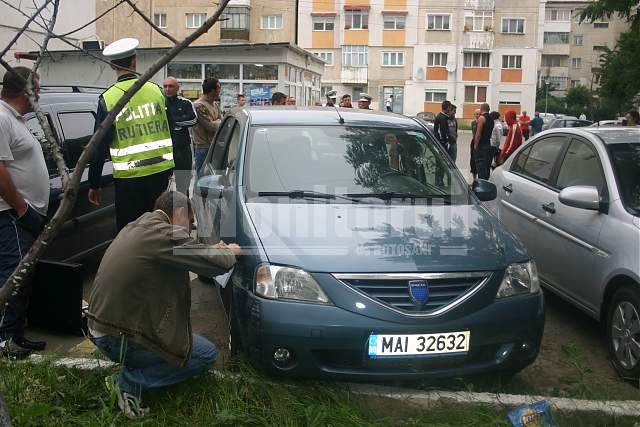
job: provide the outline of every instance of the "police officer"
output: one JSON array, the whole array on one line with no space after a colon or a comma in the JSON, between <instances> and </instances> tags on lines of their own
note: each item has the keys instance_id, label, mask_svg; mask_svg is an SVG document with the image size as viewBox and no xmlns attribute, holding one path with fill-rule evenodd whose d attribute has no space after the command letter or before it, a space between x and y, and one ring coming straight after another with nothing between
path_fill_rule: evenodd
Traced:
<instances>
[{"instance_id":1,"label":"police officer","mask_svg":"<svg viewBox=\"0 0 640 427\"><path fill-rule=\"evenodd\" d=\"M101 182L103 165L108 151L112 160L115 195L116 223L118 231L144 213L152 210L155 201L167 188L174 166L171 129L174 125L172 119L167 116L165 97L160 87L153 83L147 82L131 99L117 116L107 135L100 141L89 169L90 189L88 195L89 201L97 206L101 204ZM97 129L122 96L137 80L135 50L139 43L137 39L125 38L113 42L104 49L103 55L111 60L112 68L117 75L117 82L100 96L96 115L95 129Z\"/></svg>"},{"instance_id":2,"label":"police officer","mask_svg":"<svg viewBox=\"0 0 640 427\"><path fill-rule=\"evenodd\" d=\"M333 107L336 105L337 97L337 92L336 90L332 90L326 93L326 95L327 101L325 105L325 107Z\"/></svg>"},{"instance_id":3,"label":"police officer","mask_svg":"<svg viewBox=\"0 0 640 427\"><path fill-rule=\"evenodd\" d=\"M372 97L369 95L365 93L360 93L360 98L358 102L358 108L361 109L371 110L370 105L372 101Z\"/></svg>"}]
</instances>

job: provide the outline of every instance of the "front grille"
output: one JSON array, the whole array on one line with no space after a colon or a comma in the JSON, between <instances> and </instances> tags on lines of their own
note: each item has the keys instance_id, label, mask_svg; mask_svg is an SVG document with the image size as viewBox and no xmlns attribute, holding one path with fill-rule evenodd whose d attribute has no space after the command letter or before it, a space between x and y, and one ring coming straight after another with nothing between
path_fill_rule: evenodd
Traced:
<instances>
[{"instance_id":1,"label":"front grille","mask_svg":"<svg viewBox=\"0 0 640 427\"><path fill-rule=\"evenodd\" d=\"M435 274L426 274L413 276L400 274L396 275L391 274L369 275L346 275L336 274L335 277L365 295L383 304L409 314L430 314L453 304L485 280L489 274L485 273L439 273ZM428 285L428 300L423 304L413 302L409 291L409 282L413 280L425 280Z\"/></svg>"}]
</instances>

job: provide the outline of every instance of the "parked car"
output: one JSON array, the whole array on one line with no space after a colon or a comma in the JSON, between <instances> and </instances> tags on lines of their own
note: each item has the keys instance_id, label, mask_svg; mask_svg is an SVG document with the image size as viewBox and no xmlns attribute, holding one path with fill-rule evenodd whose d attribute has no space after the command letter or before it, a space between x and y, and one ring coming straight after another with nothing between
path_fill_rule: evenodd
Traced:
<instances>
[{"instance_id":1,"label":"parked car","mask_svg":"<svg viewBox=\"0 0 640 427\"><path fill-rule=\"evenodd\" d=\"M625 126L627 122L623 119L617 119L615 120L604 120L598 121L588 126L591 127L618 127Z\"/></svg>"},{"instance_id":2,"label":"parked car","mask_svg":"<svg viewBox=\"0 0 640 427\"><path fill-rule=\"evenodd\" d=\"M273 374L367 380L460 375L491 371L517 372L532 363L537 356L544 325L544 308L535 267L521 243L479 202L493 198L496 190L488 181L480 181L473 192L453 163L423 124L412 118L375 112L296 107L232 109L223 120L207 157L193 197L200 239L204 242L238 242L248 255L240 256L222 296L231 319L229 334L232 351L244 350L255 365Z\"/></svg>"},{"instance_id":3,"label":"parked car","mask_svg":"<svg viewBox=\"0 0 640 427\"><path fill-rule=\"evenodd\" d=\"M543 130L558 128L572 128L590 126L594 122L587 120L581 120L573 117L563 116L565 117L558 118L552 121L547 125L543 126Z\"/></svg>"},{"instance_id":4,"label":"parked car","mask_svg":"<svg viewBox=\"0 0 640 427\"><path fill-rule=\"evenodd\" d=\"M603 322L612 359L619 371L629 377L639 377L640 368L640 130L619 128L560 129L545 132L517 150L502 166L493 172L491 179L498 189L498 196L492 207L503 223L523 241L538 267L542 285L566 299L597 320Z\"/></svg>"},{"instance_id":5,"label":"parked car","mask_svg":"<svg viewBox=\"0 0 640 427\"><path fill-rule=\"evenodd\" d=\"M418 112L415 117L419 120L422 121L432 132L434 129L434 125L436 117L435 113L429 112Z\"/></svg>"},{"instance_id":6,"label":"parked car","mask_svg":"<svg viewBox=\"0 0 640 427\"><path fill-rule=\"evenodd\" d=\"M62 230L52 242L43 256L43 260L70 263L81 263L90 256L103 252L116 235L114 204L114 195L111 160L109 158L104 166L103 175L102 207L96 207L88 202L87 195L89 187L87 169L83 175L76 204L69 219L65 223ZM62 147L62 153L68 167L72 172L84 147L92 136L99 93L104 91L98 88L64 87L51 87L43 86L39 102L52 130ZM62 197L62 183L55 162L47 145L44 133L34 113L25 114L26 124L33 134L42 144L49 173L51 190L48 216L50 219L57 209Z\"/></svg>"}]
</instances>

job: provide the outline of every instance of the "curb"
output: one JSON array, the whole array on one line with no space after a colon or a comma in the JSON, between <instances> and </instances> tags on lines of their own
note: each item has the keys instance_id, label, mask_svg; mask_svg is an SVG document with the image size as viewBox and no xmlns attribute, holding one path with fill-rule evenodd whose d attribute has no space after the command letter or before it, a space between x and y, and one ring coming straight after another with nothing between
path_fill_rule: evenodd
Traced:
<instances>
[{"instance_id":1,"label":"curb","mask_svg":"<svg viewBox=\"0 0 640 427\"><path fill-rule=\"evenodd\" d=\"M543 396L472 392L425 391L395 387L361 384L346 383L347 390L357 395L375 397L383 397L424 406L435 403L485 404L495 406L521 406L545 399L552 408L559 411L576 412L599 412L614 416L636 417L640 415L640 401L597 401L568 398L547 397ZM52 360L40 355L32 355L26 360L36 363L42 363L48 360L55 366L91 370L115 367L116 363L104 360L85 358L64 358ZM220 378L230 378L240 381L240 376L236 374L230 374L215 370L209 370L213 375Z\"/></svg>"}]
</instances>

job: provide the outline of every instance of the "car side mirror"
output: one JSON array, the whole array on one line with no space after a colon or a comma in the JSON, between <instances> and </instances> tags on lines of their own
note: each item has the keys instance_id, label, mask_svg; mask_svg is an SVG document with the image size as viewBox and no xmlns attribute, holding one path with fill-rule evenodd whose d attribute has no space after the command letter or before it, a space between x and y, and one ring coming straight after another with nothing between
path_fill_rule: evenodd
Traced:
<instances>
[{"instance_id":1,"label":"car side mirror","mask_svg":"<svg viewBox=\"0 0 640 427\"><path fill-rule=\"evenodd\" d=\"M200 196L204 198L209 197L217 199L221 198L223 194L224 188L223 181L225 176L219 175L208 175L202 177L197 180L196 187L198 191L199 189Z\"/></svg>"},{"instance_id":2,"label":"car side mirror","mask_svg":"<svg viewBox=\"0 0 640 427\"><path fill-rule=\"evenodd\" d=\"M560 192L559 197L560 202L565 205L581 209L590 210L600 210L601 206L600 196L598 190L595 186L587 186L577 185L575 186L571 186L564 189Z\"/></svg>"},{"instance_id":3,"label":"car side mirror","mask_svg":"<svg viewBox=\"0 0 640 427\"><path fill-rule=\"evenodd\" d=\"M492 183L488 181L483 179L479 179L472 188L477 197L482 201L490 201L496 199L497 195L497 190L496 186Z\"/></svg>"}]
</instances>

